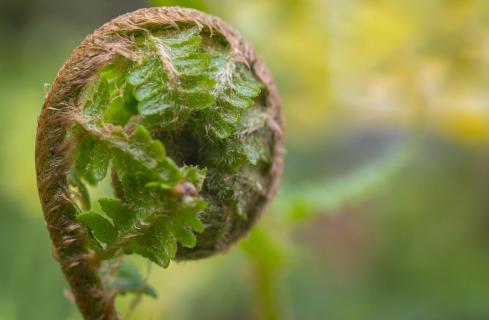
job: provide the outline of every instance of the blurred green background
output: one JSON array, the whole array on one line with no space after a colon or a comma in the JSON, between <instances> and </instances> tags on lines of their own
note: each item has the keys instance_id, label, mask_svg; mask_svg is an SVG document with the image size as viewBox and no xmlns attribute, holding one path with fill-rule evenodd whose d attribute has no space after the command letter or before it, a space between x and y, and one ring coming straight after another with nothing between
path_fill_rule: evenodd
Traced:
<instances>
[{"instance_id":1,"label":"blurred green background","mask_svg":"<svg viewBox=\"0 0 489 320\"><path fill-rule=\"evenodd\" d=\"M0 263L0 320L39 320L80 319L74 307L63 295L66 285L59 268L53 259L37 196L33 158L36 124L45 90L75 46L102 23L122 13L151 5L178 5L194 7L224 18L251 40L272 69L282 96L287 125L287 159L282 191L250 236L225 254L197 262L174 263L166 271L153 266L148 279L159 291L159 299L144 298L128 319L312 319L351 320L416 319L470 320L489 319L489 90L489 2L485 0L211 0L155 0L149 3L142 0L0 0ZM130 296L117 301L124 315L129 310ZM143 271L146 265L136 260Z\"/></svg>"}]
</instances>

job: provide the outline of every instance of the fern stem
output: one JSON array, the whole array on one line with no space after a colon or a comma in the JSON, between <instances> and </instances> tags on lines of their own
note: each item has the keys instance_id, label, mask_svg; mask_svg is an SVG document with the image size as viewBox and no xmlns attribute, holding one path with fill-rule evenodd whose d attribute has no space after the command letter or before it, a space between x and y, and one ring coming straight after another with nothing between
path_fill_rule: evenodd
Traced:
<instances>
[{"instance_id":1,"label":"fern stem","mask_svg":"<svg viewBox=\"0 0 489 320\"><path fill-rule=\"evenodd\" d=\"M145 32L154 27L176 27L180 24L205 28L209 34L218 34L227 40L234 59L250 67L259 80L263 83L266 89L264 96L269 117L267 120L273 134L273 158L267 174L270 184L264 197L254 208L253 216L243 230L239 229L233 237L229 237L228 242L216 247L220 250L229 245L248 230L260 215L265 205L275 193L278 187L282 170L283 148L283 138L282 134L283 120L275 85L268 70L248 43L240 35L219 19L194 10L172 7L143 9L121 16L104 25L83 41L59 72L53 85L45 100L39 119L36 143L36 168L38 189L47 226L53 245L53 252L72 290L75 301L84 319L89 320L119 320L114 304L117 290L109 288L100 275L101 262L114 257L123 245L119 243L98 254L91 249L90 238L86 228L77 222L78 207L73 195L70 191L68 177L73 166L73 141L66 136L81 111L79 106L80 96L85 86L99 74L103 67L118 57L135 61L140 57L132 49L133 42L126 40L125 35L137 32ZM85 127L87 132L103 140L103 132L91 132ZM89 207L89 200L85 197L83 206Z\"/></svg>"},{"instance_id":2,"label":"fern stem","mask_svg":"<svg viewBox=\"0 0 489 320\"><path fill-rule=\"evenodd\" d=\"M68 193L66 171L69 159L64 154L68 146L63 142L67 129L62 118L59 114L67 105L60 105L57 109L46 108L52 102L49 98L45 103L44 111L39 119L39 124L36 149L36 164L38 180L38 187L46 222L53 244L53 252L60 265L65 276L72 289L77 304L85 319L114 320L118 319L113 306L114 295L106 290L98 274L98 266L93 264L92 255L88 248L86 231L76 222L75 214L77 209L70 199Z\"/></svg>"}]
</instances>

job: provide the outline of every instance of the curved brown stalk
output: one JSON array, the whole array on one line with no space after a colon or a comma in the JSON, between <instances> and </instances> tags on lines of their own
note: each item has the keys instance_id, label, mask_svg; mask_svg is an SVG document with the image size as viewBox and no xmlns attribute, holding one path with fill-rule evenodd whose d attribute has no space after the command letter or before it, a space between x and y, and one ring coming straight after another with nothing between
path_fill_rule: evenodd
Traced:
<instances>
[{"instance_id":1,"label":"curved brown stalk","mask_svg":"<svg viewBox=\"0 0 489 320\"><path fill-rule=\"evenodd\" d=\"M126 38L120 36L155 26L166 25L176 27L189 24L201 26L210 33L219 34L225 37L237 57L250 66L266 87L266 102L270 110L271 126L274 131L275 146L270 174L271 186L267 194L267 199L271 198L277 189L282 169L283 143L282 133L283 121L275 85L266 67L256 55L250 44L224 22L217 18L194 10L171 7L143 9L123 15L111 21L100 28L82 42L59 72L53 85L45 100L39 120L36 144L36 164L38 189L47 226L54 247L53 251L72 290L77 305L84 318L90 320L114 320L119 318L113 304L116 293L107 289L99 275L99 264L87 244L88 240L87 232L76 220L75 216L78 210L70 194L67 176L73 161L69 155L71 146L66 137L73 118L79 111L76 101L84 85L96 76L97 72L107 63L117 56L131 57L132 52ZM258 211L263 211L264 203Z\"/></svg>"}]
</instances>

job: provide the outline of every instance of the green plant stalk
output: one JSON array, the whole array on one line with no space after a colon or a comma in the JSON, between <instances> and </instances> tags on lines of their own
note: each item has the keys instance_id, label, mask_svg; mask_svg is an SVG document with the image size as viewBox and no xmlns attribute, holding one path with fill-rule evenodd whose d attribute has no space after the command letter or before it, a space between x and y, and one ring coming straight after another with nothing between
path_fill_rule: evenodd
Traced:
<instances>
[{"instance_id":1,"label":"green plant stalk","mask_svg":"<svg viewBox=\"0 0 489 320\"><path fill-rule=\"evenodd\" d=\"M256 319L284 319L284 314L283 305L278 292L279 279L282 275L283 265L286 258L282 242L277 238L272 235L262 226L258 226L251 231L247 239L242 242L240 247L244 252L249 262L249 267L253 281L252 285L254 306Z\"/></svg>"},{"instance_id":2,"label":"green plant stalk","mask_svg":"<svg viewBox=\"0 0 489 320\"><path fill-rule=\"evenodd\" d=\"M267 213L268 219L251 231L249 237L241 243L241 247L249 262L253 280L253 295L257 319L283 319L287 316L284 308L287 304L283 300L278 289L279 283L278 277L285 272L287 264L292 262L289 258L297 256L296 249L292 240L292 235L297 228L298 224L308 223L319 215L326 215L333 214L346 204L354 205L378 192L389 181L395 178L410 161L417 150L419 139L418 127L414 129L407 141L378 159L364 165L345 176L296 187L292 192L285 187Z\"/></svg>"}]
</instances>

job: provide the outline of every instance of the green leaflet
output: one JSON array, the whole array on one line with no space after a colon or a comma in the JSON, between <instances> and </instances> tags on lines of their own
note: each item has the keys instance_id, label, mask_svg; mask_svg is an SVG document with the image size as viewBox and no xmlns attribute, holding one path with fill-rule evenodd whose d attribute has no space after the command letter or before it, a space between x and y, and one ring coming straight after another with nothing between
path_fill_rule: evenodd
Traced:
<instances>
[{"instance_id":1,"label":"green leaflet","mask_svg":"<svg viewBox=\"0 0 489 320\"><path fill-rule=\"evenodd\" d=\"M110 153L108 153L106 147L101 143L92 138L88 137L81 142L76 156L75 167L75 173L80 177L86 180L89 184L94 185L105 178L108 168L110 160Z\"/></svg>"},{"instance_id":2,"label":"green leaflet","mask_svg":"<svg viewBox=\"0 0 489 320\"><path fill-rule=\"evenodd\" d=\"M98 200L102 209L112 220L116 229L120 232L121 235L127 235L132 229L136 223L139 217L138 213L132 210L119 199L111 198L102 198Z\"/></svg>"},{"instance_id":3,"label":"green leaflet","mask_svg":"<svg viewBox=\"0 0 489 320\"><path fill-rule=\"evenodd\" d=\"M138 164L138 171L143 171L165 181L172 178L184 178L179 173L179 168L166 156L164 147L160 141L152 139L147 129L142 126L138 126L132 134L127 134L119 129L113 129L109 132L103 128L95 128L91 124L79 123L79 127L85 136L78 149L75 167L78 174L89 182L97 182L103 179L107 172L107 168L111 157L123 157L127 162Z\"/></svg>"},{"instance_id":4,"label":"green leaflet","mask_svg":"<svg viewBox=\"0 0 489 320\"><path fill-rule=\"evenodd\" d=\"M106 219L101 215L93 211L89 211L77 215L77 220L91 230L96 239L103 243L107 244L111 244L117 240L118 236L117 232L113 225Z\"/></svg>"},{"instance_id":5,"label":"green leaflet","mask_svg":"<svg viewBox=\"0 0 489 320\"><path fill-rule=\"evenodd\" d=\"M256 145L252 143L247 143L243 144L243 150L246 155L247 158L249 163L253 165L256 165L260 159L261 155L260 156L260 151Z\"/></svg>"},{"instance_id":6,"label":"green leaflet","mask_svg":"<svg viewBox=\"0 0 489 320\"><path fill-rule=\"evenodd\" d=\"M136 267L124 263L117 271L114 278L110 281L110 287L114 288L119 293L123 295L128 294L126 293L144 294L154 298L158 297L157 296L157 292L152 286L148 285L141 275L139 273Z\"/></svg>"},{"instance_id":7,"label":"green leaflet","mask_svg":"<svg viewBox=\"0 0 489 320\"><path fill-rule=\"evenodd\" d=\"M140 41L140 47L152 54L144 58L143 62L134 65L127 75L127 80L134 88L134 95L138 102L138 112L144 117L151 117L146 123L152 126L178 129L184 125L188 117L188 113L193 110L204 109L214 103L215 99L210 92L214 83L210 76L206 76L208 67L210 63L210 56L201 49L201 39L198 28L194 28L173 35L159 36L149 35Z\"/></svg>"},{"instance_id":8,"label":"green leaflet","mask_svg":"<svg viewBox=\"0 0 489 320\"><path fill-rule=\"evenodd\" d=\"M216 81L216 85L213 89L216 99L216 105L213 111L214 116L212 124L213 130L217 137L221 139L227 138L231 133L232 129L231 125L237 124L244 109L249 109L254 103L254 99L261 93L261 86L254 78L246 67L235 62L232 55L215 52L210 68L212 76Z\"/></svg>"},{"instance_id":9,"label":"green leaflet","mask_svg":"<svg viewBox=\"0 0 489 320\"><path fill-rule=\"evenodd\" d=\"M234 130L232 134L227 136L225 140L215 142L215 149L210 152L208 161L214 166L223 169L229 170L233 172L241 170L243 161L251 165L255 166L260 162L269 163L271 158L271 152L267 142L267 119L261 112L249 109L242 112L241 117L238 123L232 127ZM213 126L213 130L222 130L220 125ZM223 135L227 132L223 130Z\"/></svg>"},{"instance_id":10,"label":"green leaflet","mask_svg":"<svg viewBox=\"0 0 489 320\"><path fill-rule=\"evenodd\" d=\"M97 92L86 102L84 107L83 112L86 117L90 118L92 122L96 122L98 124L102 124L103 118L101 117L109 104L110 99L109 92L108 83L105 78L101 78L95 87Z\"/></svg>"},{"instance_id":11,"label":"green leaflet","mask_svg":"<svg viewBox=\"0 0 489 320\"><path fill-rule=\"evenodd\" d=\"M137 114L136 101L132 94L133 87L125 80L125 75L127 67L125 64L119 65L112 64L105 67L101 74L101 79L107 83L108 96L110 97L110 100L104 111L104 115L103 115L105 122L114 124L123 125L128 121L131 116Z\"/></svg>"},{"instance_id":12,"label":"green leaflet","mask_svg":"<svg viewBox=\"0 0 489 320\"><path fill-rule=\"evenodd\" d=\"M74 194L74 198L79 200L81 208L81 209L86 210L90 210L91 208L90 198L90 194L87 187L86 186L78 175L71 173L69 173L67 178L70 185L74 188L73 190Z\"/></svg>"},{"instance_id":13,"label":"green leaflet","mask_svg":"<svg viewBox=\"0 0 489 320\"><path fill-rule=\"evenodd\" d=\"M171 259L175 257L178 243L190 248L195 246L196 242L194 232L204 232L204 226L196 215L206 208L207 204L204 200L196 199L189 200L174 207L175 211L167 214L159 213L144 216L132 210L119 199L103 198L99 200L103 211L112 219L113 224L96 211L90 211L79 214L76 219L91 230L96 239L102 243L110 245L119 240L118 244L127 254L136 253L148 258L163 267L167 267Z\"/></svg>"},{"instance_id":14,"label":"green leaflet","mask_svg":"<svg viewBox=\"0 0 489 320\"><path fill-rule=\"evenodd\" d=\"M175 258L177 250L177 242L187 247L194 247L196 243L196 239L193 231L200 232L204 231L204 226L200 220L195 215L205 209L207 205L205 201L198 199L193 200L175 208L175 212L168 214L158 214L147 218L141 227L144 231L138 236L131 238L124 247L126 254L137 253L147 258L163 267L167 267L171 259Z\"/></svg>"},{"instance_id":15,"label":"green leaflet","mask_svg":"<svg viewBox=\"0 0 489 320\"><path fill-rule=\"evenodd\" d=\"M216 137L220 139L224 139L228 137L233 133L233 129L231 125L226 122L225 120L220 117L215 117L210 127L212 132Z\"/></svg>"},{"instance_id":16,"label":"green leaflet","mask_svg":"<svg viewBox=\"0 0 489 320\"><path fill-rule=\"evenodd\" d=\"M164 162L166 159L166 154L165 149L163 145L160 141L152 139L148 130L143 126L138 126L134 133L130 136L129 141L130 146L129 148L137 154L146 154L149 159L154 160L158 162Z\"/></svg>"}]
</instances>

